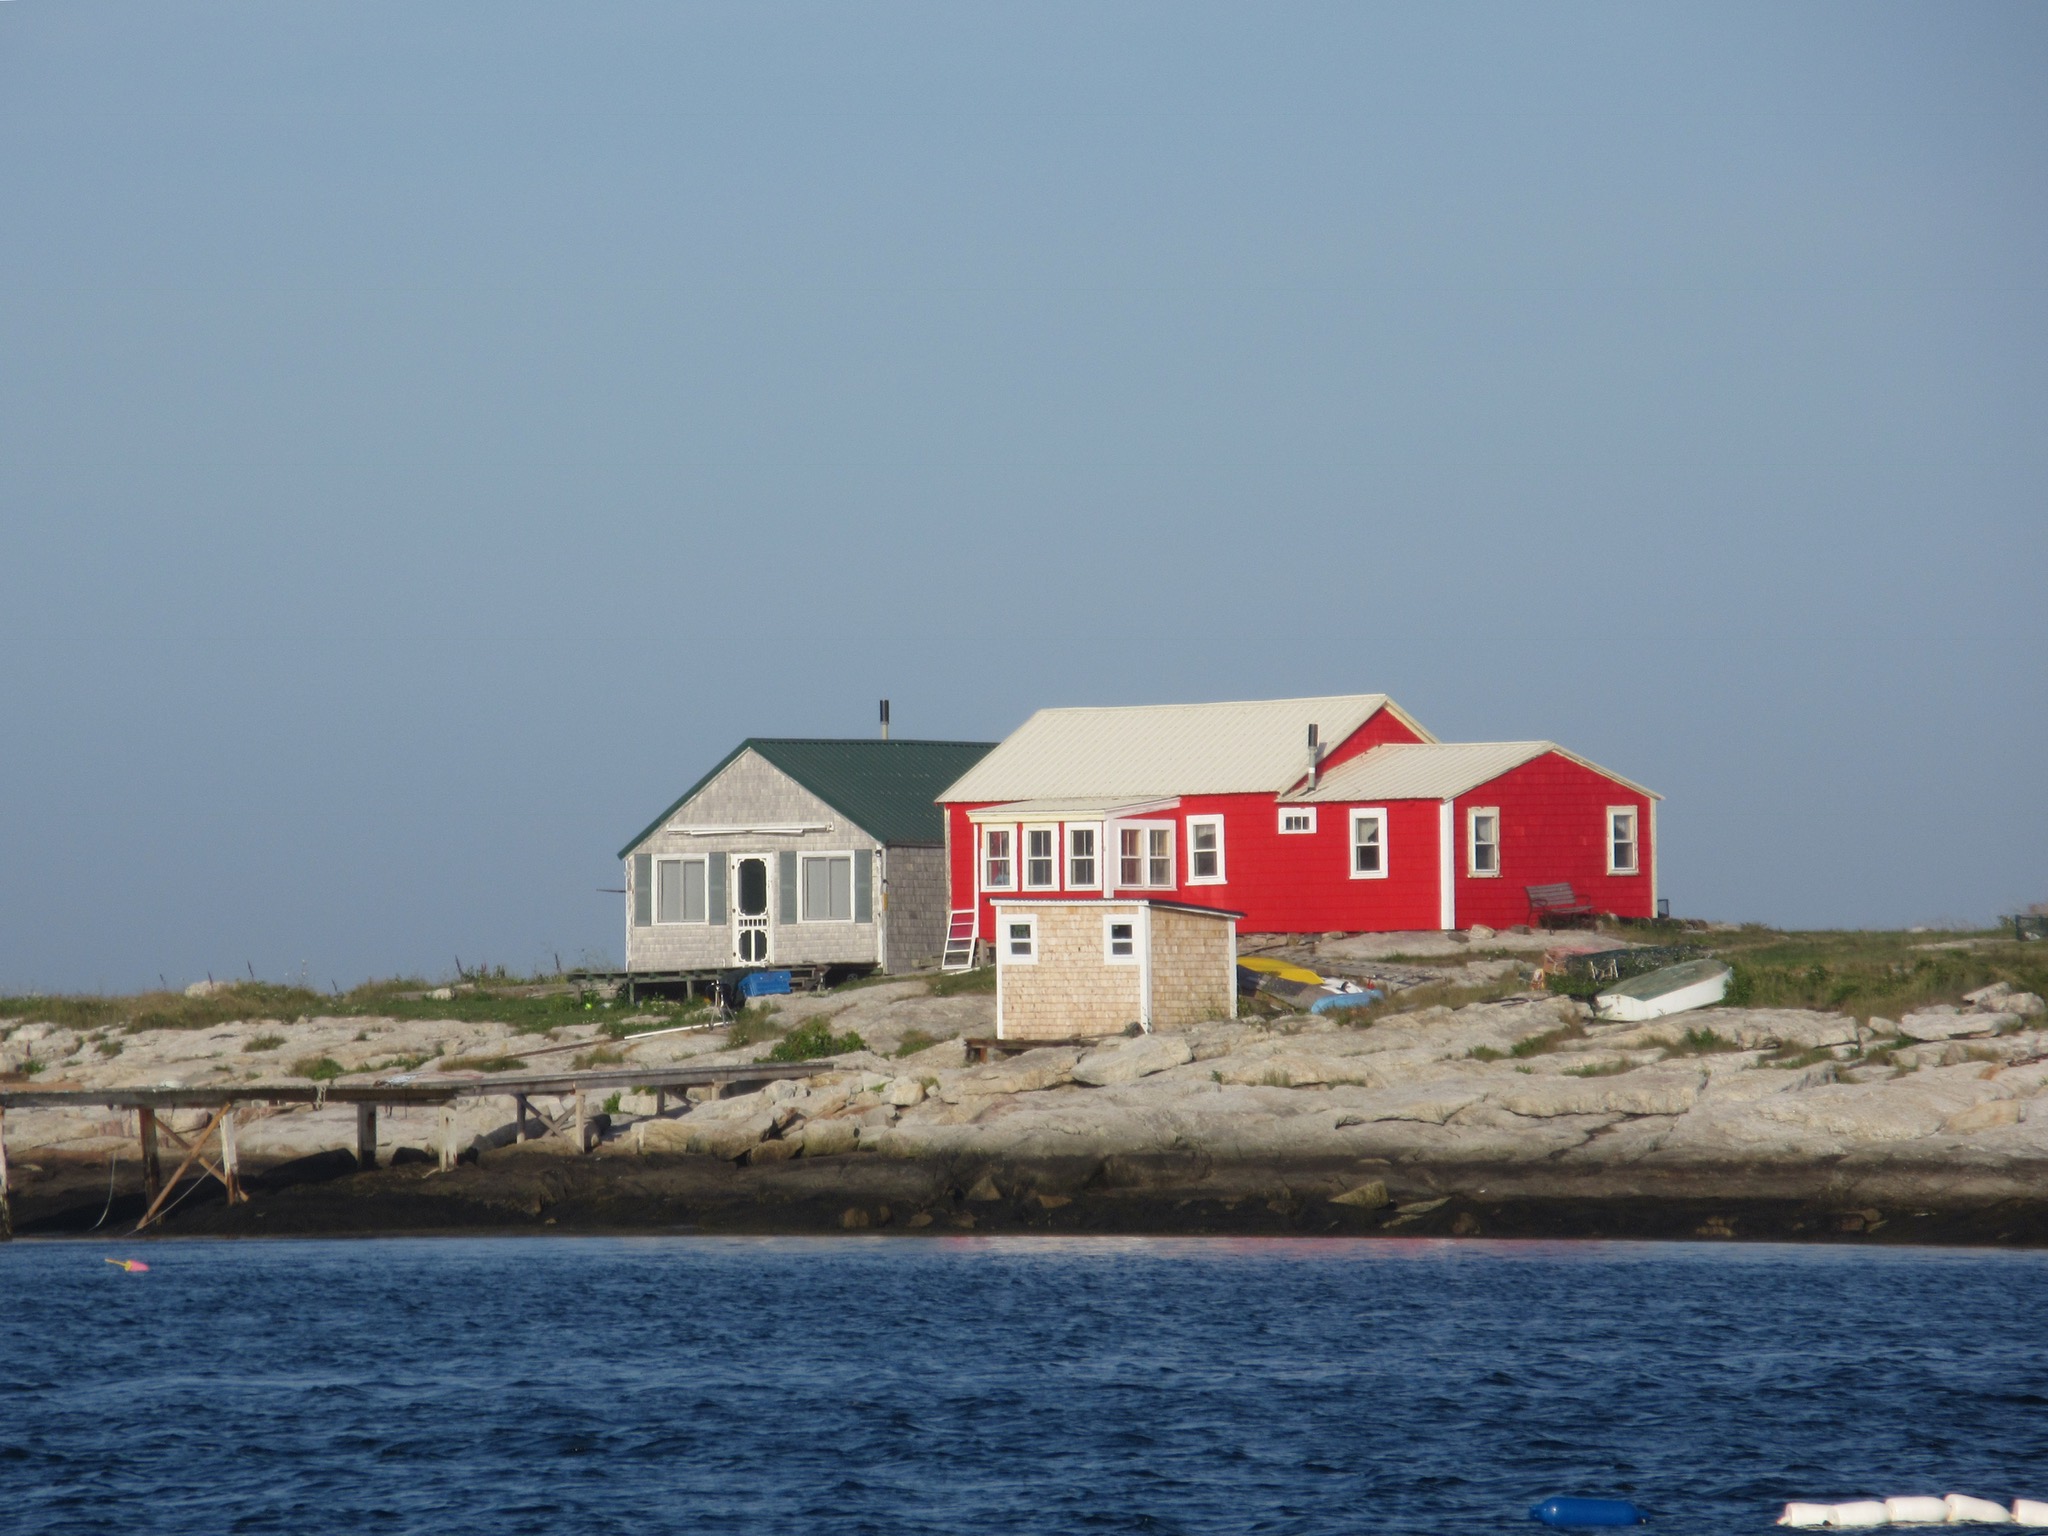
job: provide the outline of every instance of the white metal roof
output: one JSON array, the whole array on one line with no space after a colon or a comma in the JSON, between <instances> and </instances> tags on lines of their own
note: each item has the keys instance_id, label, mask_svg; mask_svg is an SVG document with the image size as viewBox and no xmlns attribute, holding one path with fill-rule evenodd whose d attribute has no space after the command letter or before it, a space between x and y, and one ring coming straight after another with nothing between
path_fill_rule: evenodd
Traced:
<instances>
[{"instance_id":1,"label":"white metal roof","mask_svg":"<svg viewBox=\"0 0 2048 1536\"><path fill-rule=\"evenodd\" d=\"M1193 794L1280 793L1300 781L1308 768L1306 728L1315 723L1326 749L1343 741L1378 710L1386 708L1427 740L1434 739L1381 693L1325 697L1202 704L1039 710L939 797L943 801L1071 800L1080 797L1158 798Z\"/></svg>"},{"instance_id":2,"label":"white metal roof","mask_svg":"<svg viewBox=\"0 0 2048 1536\"><path fill-rule=\"evenodd\" d=\"M1461 795L1545 754L1555 752L1636 791L1657 799L1653 792L1548 741L1525 742L1384 744L1325 772L1317 788L1285 797L1292 802L1351 802L1375 800L1446 799Z\"/></svg>"},{"instance_id":3,"label":"white metal roof","mask_svg":"<svg viewBox=\"0 0 2048 1536\"><path fill-rule=\"evenodd\" d=\"M969 813L969 819L976 822L1093 820L1170 810L1178 805L1177 797L1136 800L1129 796L1066 796L1003 802L981 807Z\"/></svg>"}]
</instances>

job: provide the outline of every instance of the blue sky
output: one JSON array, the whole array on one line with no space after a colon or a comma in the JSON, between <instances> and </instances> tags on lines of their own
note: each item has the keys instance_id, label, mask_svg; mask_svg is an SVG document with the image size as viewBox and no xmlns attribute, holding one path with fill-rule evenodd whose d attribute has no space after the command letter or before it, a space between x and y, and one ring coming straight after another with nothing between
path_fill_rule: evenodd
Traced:
<instances>
[{"instance_id":1,"label":"blue sky","mask_svg":"<svg viewBox=\"0 0 2048 1536\"><path fill-rule=\"evenodd\" d=\"M886 694L900 735L1000 737L1037 706L1386 690L1445 739L1551 737L1665 792L1663 880L1681 914L1821 926L1980 920L2048 896L2048 558L2048 12L2036 5L1534 6L196 4L13 0L0 26L0 989L122 987L238 971L328 981L618 954L617 845L744 734L866 734Z\"/></svg>"}]
</instances>

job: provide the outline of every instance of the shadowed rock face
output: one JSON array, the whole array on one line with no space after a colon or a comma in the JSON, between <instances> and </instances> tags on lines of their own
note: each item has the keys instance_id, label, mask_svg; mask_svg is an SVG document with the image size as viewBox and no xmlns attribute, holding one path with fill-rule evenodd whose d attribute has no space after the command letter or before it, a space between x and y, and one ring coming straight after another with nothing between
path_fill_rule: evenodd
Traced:
<instances>
[{"instance_id":1,"label":"shadowed rock face","mask_svg":"<svg viewBox=\"0 0 2048 1536\"><path fill-rule=\"evenodd\" d=\"M1920 1012L1941 1022L1916 1044L1899 1046L1894 1028L1811 1011L1714 1009L1645 1025L1600 1026L1572 1001L1542 996L1393 1016L1361 1029L1318 1017L1265 1026L1230 1020L1078 1050L1052 1046L968 1068L953 1043L898 1060L860 1052L822 1076L652 1114L621 1113L611 1141L581 1158L559 1140L509 1146L491 1125L474 1131L481 1161L444 1176L405 1166L365 1175L325 1165L287 1185L251 1174L259 1199L233 1211L197 1198L182 1208L173 1230L372 1230L565 1224L589 1228L870 1229L1561 1233L2038 1241L2048 1161L2048 1030L2008 992L1969 1007ZM17 1226L60 1230L105 1201L104 1153L66 1165L62 1151L18 1180ZM22 1159L26 1142L10 1115L10 1147ZM712 1049L692 1059L748 1059Z\"/></svg>"}]
</instances>

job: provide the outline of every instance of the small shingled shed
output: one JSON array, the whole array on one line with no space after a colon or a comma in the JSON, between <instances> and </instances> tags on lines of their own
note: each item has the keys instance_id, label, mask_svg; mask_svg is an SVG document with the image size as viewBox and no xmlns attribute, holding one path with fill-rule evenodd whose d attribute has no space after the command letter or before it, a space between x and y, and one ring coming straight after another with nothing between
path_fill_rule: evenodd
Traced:
<instances>
[{"instance_id":1,"label":"small shingled shed","mask_svg":"<svg viewBox=\"0 0 2048 1536\"><path fill-rule=\"evenodd\" d=\"M1236 912L1151 899L1113 898L1077 900L999 900L995 904L998 1039L1055 1039L1118 1034L1135 1024L1147 1032L1236 1015Z\"/></svg>"}]
</instances>

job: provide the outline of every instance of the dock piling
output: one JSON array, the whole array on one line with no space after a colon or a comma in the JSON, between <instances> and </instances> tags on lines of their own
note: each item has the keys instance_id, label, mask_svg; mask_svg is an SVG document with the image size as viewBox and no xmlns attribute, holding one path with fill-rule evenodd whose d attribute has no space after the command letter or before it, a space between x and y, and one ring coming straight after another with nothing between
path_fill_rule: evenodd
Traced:
<instances>
[{"instance_id":1,"label":"dock piling","mask_svg":"<svg viewBox=\"0 0 2048 1536\"><path fill-rule=\"evenodd\" d=\"M440 1110L439 1167L440 1172L450 1172L456 1165L454 1142L454 1111L452 1105L444 1105Z\"/></svg>"},{"instance_id":2,"label":"dock piling","mask_svg":"<svg viewBox=\"0 0 2048 1536\"><path fill-rule=\"evenodd\" d=\"M4 1107L0 1107L0 1241L10 1240L12 1236L11 1208L8 1193L8 1178L5 1145L4 1120L5 1116Z\"/></svg>"},{"instance_id":3,"label":"dock piling","mask_svg":"<svg viewBox=\"0 0 2048 1536\"><path fill-rule=\"evenodd\" d=\"M155 1108L141 1105L137 1111L143 1179L146 1199L153 1202L162 1189L162 1173L158 1129Z\"/></svg>"},{"instance_id":4,"label":"dock piling","mask_svg":"<svg viewBox=\"0 0 2048 1536\"><path fill-rule=\"evenodd\" d=\"M360 1170L374 1169L377 1165L377 1146L378 1136L377 1105L369 1103L360 1103L356 1106L357 1134L357 1162Z\"/></svg>"}]
</instances>

